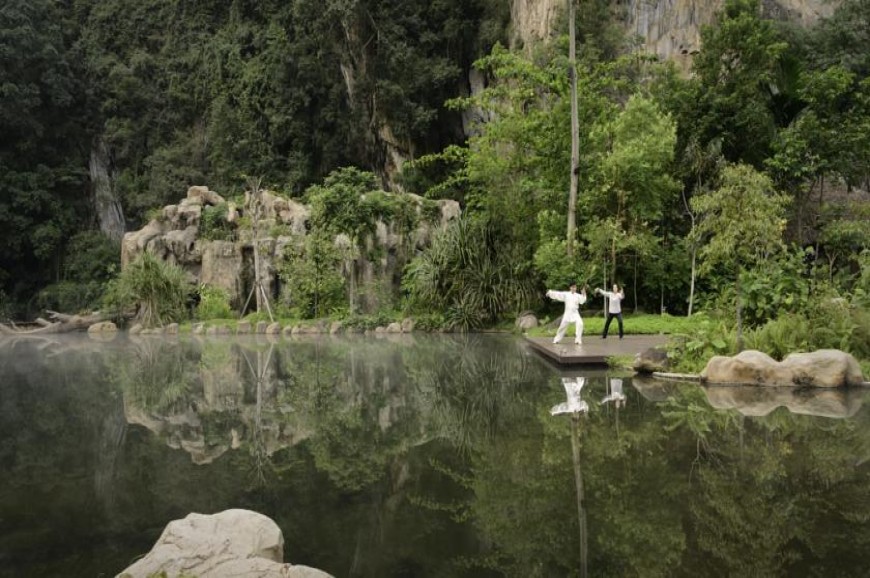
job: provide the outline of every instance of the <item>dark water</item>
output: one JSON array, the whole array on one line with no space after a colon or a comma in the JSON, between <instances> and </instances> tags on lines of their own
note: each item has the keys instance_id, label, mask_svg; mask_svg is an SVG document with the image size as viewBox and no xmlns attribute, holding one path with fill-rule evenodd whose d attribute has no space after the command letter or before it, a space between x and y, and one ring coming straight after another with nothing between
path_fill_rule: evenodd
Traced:
<instances>
[{"instance_id":1,"label":"dark water","mask_svg":"<svg viewBox=\"0 0 870 578\"><path fill-rule=\"evenodd\" d=\"M870 563L870 418L868 393L764 391L631 381L607 370L562 375L511 337L315 338L290 342L126 340L103 344L80 338L0 344L0 576L113 576L150 548L166 524L191 512L211 513L230 508L250 508L272 517L284 531L286 560L321 568L337 576L581 576L739 576L867 576ZM562 378L586 377L581 396L589 408L585 415L551 415L550 408L567 400ZM601 401L619 390L620 379L625 400Z\"/></svg>"}]
</instances>

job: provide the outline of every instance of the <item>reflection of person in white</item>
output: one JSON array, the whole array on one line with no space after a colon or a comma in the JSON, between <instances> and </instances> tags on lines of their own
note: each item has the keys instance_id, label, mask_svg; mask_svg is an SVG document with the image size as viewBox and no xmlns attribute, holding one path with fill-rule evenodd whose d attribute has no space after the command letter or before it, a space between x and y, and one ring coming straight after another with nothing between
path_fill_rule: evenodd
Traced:
<instances>
[{"instance_id":1,"label":"reflection of person in white","mask_svg":"<svg viewBox=\"0 0 870 578\"><path fill-rule=\"evenodd\" d=\"M586 377L580 377L572 378L563 376L562 380L566 393L567 401L552 407L550 411L551 415L557 415L569 413L588 412L589 408L588 403L581 399L581 393L586 381Z\"/></svg>"},{"instance_id":2,"label":"reflection of person in white","mask_svg":"<svg viewBox=\"0 0 870 578\"><path fill-rule=\"evenodd\" d=\"M611 322L615 316L618 320L619 338L623 339L623 320L621 310L621 302L624 298L624 294L617 284L613 284L613 292L604 291L598 287L595 291L596 294L601 294L608 299L608 313L602 336L603 339L606 339Z\"/></svg>"},{"instance_id":3,"label":"reflection of person in white","mask_svg":"<svg viewBox=\"0 0 870 578\"><path fill-rule=\"evenodd\" d=\"M625 405L626 396L623 391L623 380L619 378L610 378L610 389L611 393L604 397L600 403L603 404L614 401L617 408Z\"/></svg>"},{"instance_id":4,"label":"reflection of person in white","mask_svg":"<svg viewBox=\"0 0 870 578\"><path fill-rule=\"evenodd\" d=\"M582 344L583 322L579 312L579 306L587 301L585 288L579 293L576 292L577 285L572 283L568 292L564 292L548 290L546 294L550 299L565 302L565 310L559 327L553 343L559 343L563 338L570 323L576 323L575 328L575 344Z\"/></svg>"}]
</instances>

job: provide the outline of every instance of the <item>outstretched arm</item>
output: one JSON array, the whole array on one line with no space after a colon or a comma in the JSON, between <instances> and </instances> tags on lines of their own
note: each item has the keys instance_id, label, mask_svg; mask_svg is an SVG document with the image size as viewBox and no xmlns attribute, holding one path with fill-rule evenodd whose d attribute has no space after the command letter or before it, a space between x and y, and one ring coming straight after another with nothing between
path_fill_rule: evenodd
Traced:
<instances>
[{"instance_id":1,"label":"outstretched arm","mask_svg":"<svg viewBox=\"0 0 870 578\"><path fill-rule=\"evenodd\" d=\"M549 290L546 292L546 296L554 300L564 302L567 294L564 292Z\"/></svg>"}]
</instances>

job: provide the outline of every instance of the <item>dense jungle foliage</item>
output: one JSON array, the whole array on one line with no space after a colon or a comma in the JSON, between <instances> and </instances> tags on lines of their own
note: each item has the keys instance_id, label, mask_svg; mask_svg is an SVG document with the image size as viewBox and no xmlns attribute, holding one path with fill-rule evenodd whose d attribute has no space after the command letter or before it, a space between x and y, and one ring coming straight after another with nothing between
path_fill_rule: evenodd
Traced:
<instances>
[{"instance_id":1,"label":"dense jungle foliage","mask_svg":"<svg viewBox=\"0 0 870 578\"><path fill-rule=\"evenodd\" d=\"M372 0L268 2L192 2L181 0L73 0L62 2L11 0L0 11L2 105L0 115L0 308L4 317L31 315L41 307L76 299L93 304L115 271L117 243L95 233L101 222L93 179L96 160L110 173L114 198L128 229L141 227L151 210L175 200L188 185L204 183L228 196L242 192L247 173L288 197L336 199L343 195L341 166L374 173L377 187L460 201L464 217L410 267L402 283L403 299L385 306L448 316L456 326L477 327L524 308L542 308L541 290L576 280L596 286L625 285L628 309L670 313L725 312L729 332L737 318L751 330L771 321L798 326L833 317L826 308L843 307L848 349L868 356L870 113L870 0L844 0L833 16L807 30L761 17L758 0L728 0L715 25L702 30L702 47L688 76L645 53L621 31L619 8L603 0L580 1L577 18L580 146L577 252L572 260L565 255L570 153L570 91L567 34L535 48L511 46L509 0ZM296 280L312 294L341 295L321 265L337 258L313 238L307 253L288 255L288 262L317 278ZM470 93L468 74L473 67L487 79L483 90ZM389 151L399 150L412 161L396 167ZM321 314L321 303L311 300L296 309ZM359 223L346 226L351 239L364 234Z\"/></svg>"}]
</instances>

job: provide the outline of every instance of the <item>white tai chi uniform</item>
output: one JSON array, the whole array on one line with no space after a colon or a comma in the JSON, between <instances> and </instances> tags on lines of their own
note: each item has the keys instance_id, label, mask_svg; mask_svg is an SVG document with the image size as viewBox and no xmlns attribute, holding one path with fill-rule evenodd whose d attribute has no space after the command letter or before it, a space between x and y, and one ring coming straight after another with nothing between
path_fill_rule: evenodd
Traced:
<instances>
[{"instance_id":1,"label":"white tai chi uniform","mask_svg":"<svg viewBox=\"0 0 870 578\"><path fill-rule=\"evenodd\" d=\"M587 301L585 292L562 292L549 290L546 294L550 299L565 302L565 310L559 327L553 343L559 343L563 338L570 323L576 323L576 331L575 344L582 344L583 322L579 312L579 306Z\"/></svg>"}]
</instances>

